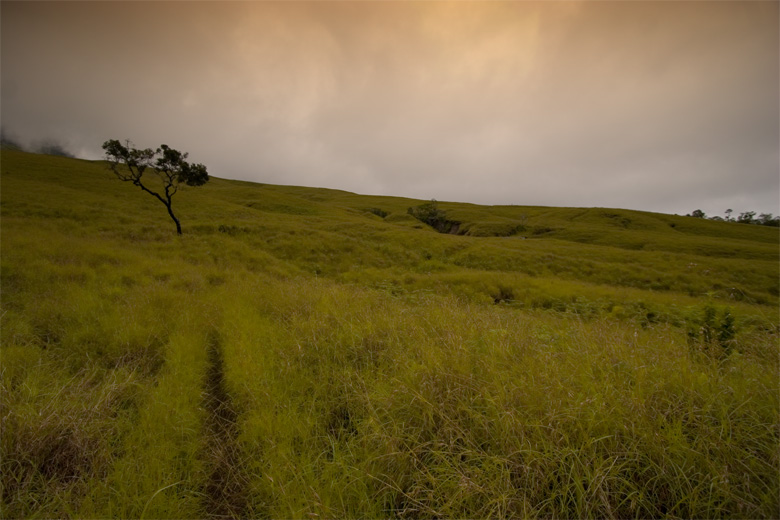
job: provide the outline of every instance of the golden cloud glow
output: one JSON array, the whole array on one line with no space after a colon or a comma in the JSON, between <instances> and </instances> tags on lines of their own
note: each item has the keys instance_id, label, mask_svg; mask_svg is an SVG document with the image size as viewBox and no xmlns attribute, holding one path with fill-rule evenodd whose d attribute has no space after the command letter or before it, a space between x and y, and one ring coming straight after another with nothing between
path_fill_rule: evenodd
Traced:
<instances>
[{"instance_id":1,"label":"golden cloud glow","mask_svg":"<svg viewBox=\"0 0 780 520\"><path fill-rule=\"evenodd\" d=\"M360 191L479 201L518 201L510 188L518 175L538 175L534 201L576 205L577 201L557 201L562 186L579 186L578 193L601 205L619 205L599 199L628 175L651 178L667 171L675 183L690 182L689 192L716 172L724 179L733 171L759 171L764 185L778 186L778 2L708 2L552 1L349 2L2 2L3 125L73 134L73 120L114 135L143 134L151 142L168 140L171 134L216 157L236 176L277 175L268 180L340 187ZM261 147L265 152L261 165L241 153ZM644 201L649 186L637 186L636 196ZM459 195L458 185L472 187Z\"/></svg>"}]
</instances>

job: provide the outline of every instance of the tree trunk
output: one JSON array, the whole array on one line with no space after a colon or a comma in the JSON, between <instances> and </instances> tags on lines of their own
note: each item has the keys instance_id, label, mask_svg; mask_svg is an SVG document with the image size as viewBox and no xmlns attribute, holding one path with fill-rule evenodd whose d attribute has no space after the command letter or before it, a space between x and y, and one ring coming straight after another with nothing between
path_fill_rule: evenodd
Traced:
<instances>
[{"instance_id":1,"label":"tree trunk","mask_svg":"<svg viewBox=\"0 0 780 520\"><path fill-rule=\"evenodd\" d=\"M182 231L181 227L180 222L174 214L172 210L171 204L166 204L167 209L170 216L174 222L176 226L178 235L182 235Z\"/></svg>"}]
</instances>

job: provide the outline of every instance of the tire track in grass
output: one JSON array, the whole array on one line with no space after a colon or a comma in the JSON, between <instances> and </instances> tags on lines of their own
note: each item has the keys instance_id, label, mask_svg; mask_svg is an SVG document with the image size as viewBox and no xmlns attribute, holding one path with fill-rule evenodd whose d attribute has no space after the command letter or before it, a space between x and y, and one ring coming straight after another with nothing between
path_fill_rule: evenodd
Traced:
<instances>
[{"instance_id":1,"label":"tire track in grass","mask_svg":"<svg viewBox=\"0 0 780 520\"><path fill-rule=\"evenodd\" d=\"M236 439L238 434L237 415L225 386L223 363L223 356L218 333L211 331L208 340L208 367L205 384L204 407L208 414L204 425L205 447L204 457L207 479L202 490L204 498L203 507L205 514L211 518L241 518L246 516L248 481L241 468L241 453Z\"/></svg>"}]
</instances>

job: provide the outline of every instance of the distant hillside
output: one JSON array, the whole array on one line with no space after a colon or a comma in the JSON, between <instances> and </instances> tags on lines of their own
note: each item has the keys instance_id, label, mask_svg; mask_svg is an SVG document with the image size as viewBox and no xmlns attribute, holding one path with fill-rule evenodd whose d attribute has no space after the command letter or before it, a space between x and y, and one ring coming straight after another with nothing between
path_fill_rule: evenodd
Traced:
<instances>
[{"instance_id":1,"label":"distant hillside","mask_svg":"<svg viewBox=\"0 0 780 520\"><path fill-rule=\"evenodd\" d=\"M213 178L206 186L177 193L174 204L180 214L186 237L220 234L266 253L290 269L343 279L391 282L408 270L431 275L423 281L427 285L434 279L448 286L447 275L461 269L510 276L548 277L598 285L628 287L769 304L778 302L778 270L780 234L777 229L622 209L513 206L488 206L440 201L437 208L458 226L456 234L442 234L409 214L409 209L431 202L406 198L359 195L339 190L273 185ZM3 218L52 218L80 228L82 233L107 233L142 240L174 240L164 208L141 191L116 180L103 163L7 151L2 153Z\"/></svg>"}]
</instances>

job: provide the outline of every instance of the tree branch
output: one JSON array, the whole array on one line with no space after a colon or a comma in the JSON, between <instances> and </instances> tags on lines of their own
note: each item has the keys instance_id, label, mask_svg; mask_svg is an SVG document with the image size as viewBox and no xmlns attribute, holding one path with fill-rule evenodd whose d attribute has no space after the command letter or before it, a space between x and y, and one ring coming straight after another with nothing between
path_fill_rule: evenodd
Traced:
<instances>
[{"instance_id":1,"label":"tree branch","mask_svg":"<svg viewBox=\"0 0 780 520\"><path fill-rule=\"evenodd\" d=\"M209 180L206 168L202 164L192 165L186 162L187 154L171 148L164 144L155 150L149 148L141 150L133 148L128 139L124 145L117 140L109 140L102 145L109 163L109 167L118 179L131 182L157 199L166 206L169 215L176 225L178 234L182 234L179 221L172 211L172 197L178 192L179 184L183 182L193 186L200 186ZM147 168L151 168L163 184L164 188L164 196L150 189L144 185L141 179ZM120 170L120 163L125 167Z\"/></svg>"}]
</instances>

